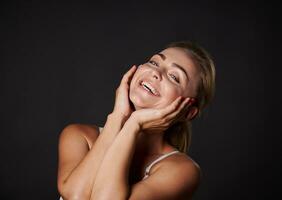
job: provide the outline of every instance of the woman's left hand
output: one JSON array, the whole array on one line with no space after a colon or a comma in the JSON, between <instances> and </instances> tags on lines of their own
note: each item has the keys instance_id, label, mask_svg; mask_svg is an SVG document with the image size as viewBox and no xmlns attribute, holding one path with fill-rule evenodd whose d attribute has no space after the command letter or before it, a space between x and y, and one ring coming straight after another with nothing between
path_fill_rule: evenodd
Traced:
<instances>
[{"instance_id":1,"label":"woman's left hand","mask_svg":"<svg viewBox=\"0 0 282 200\"><path fill-rule=\"evenodd\" d=\"M130 117L130 121L133 121L133 123L137 123L140 129L140 130L144 131L157 132L166 130L168 127L177 121L182 118L185 119L185 116L188 110L191 103L190 98L187 98L179 97L173 101L170 105L164 108L158 109L160 108L155 108L141 109L133 112L131 116Z\"/></svg>"}]
</instances>

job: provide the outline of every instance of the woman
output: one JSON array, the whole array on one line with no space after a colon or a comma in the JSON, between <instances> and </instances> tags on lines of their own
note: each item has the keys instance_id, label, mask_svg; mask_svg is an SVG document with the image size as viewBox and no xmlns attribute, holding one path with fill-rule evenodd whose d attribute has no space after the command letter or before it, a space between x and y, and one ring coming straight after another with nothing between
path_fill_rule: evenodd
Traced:
<instances>
[{"instance_id":1,"label":"woman","mask_svg":"<svg viewBox=\"0 0 282 200\"><path fill-rule=\"evenodd\" d=\"M91 200L109 199L122 200L174 200L191 199L201 180L201 171L199 165L186 154L191 141L191 122L196 116L200 116L203 110L211 101L214 95L215 85L215 71L213 61L205 50L196 44L186 41L172 42L163 50L152 56L147 62L136 67L135 65L124 75L119 86L116 91L116 97L113 111L108 115L104 128L93 125L77 124L72 124L65 127L60 134L59 143L58 190L64 200L70 199Z\"/></svg>"}]
</instances>

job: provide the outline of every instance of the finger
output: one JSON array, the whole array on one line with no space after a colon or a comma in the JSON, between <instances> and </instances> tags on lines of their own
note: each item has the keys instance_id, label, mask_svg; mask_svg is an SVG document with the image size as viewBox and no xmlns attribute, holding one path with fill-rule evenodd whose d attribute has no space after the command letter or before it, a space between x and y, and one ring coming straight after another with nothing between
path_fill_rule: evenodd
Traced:
<instances>
[{"instance_id":1,"label":"finger","mask_svg":"<svg viewBox=\"0 0 282 200\"><path fill-rule=\"evenodd\" d=\"M180 116L179 117L183 115L183 114L187 112L190 106L190 102L191 98L187 97L189 98L185 98L178 108L173 112L167 116L170 119L175 118L176 116Z\"/></svg>"},{"instance_id":2,"label":"finger","mask_svg":"<svg viewBox=\"0 0 282 200\"><path fill-rule=\"evenodd\" d=\"M180 111L178 118L183 118L184 116L184 120L186 118L188 114L190 109L193 105L196 100L194 98L190 98L188 102L185 106L182 111Z\"/></svg>"},{"instance_id":3,"label":"finger","mask_svg":"<svg viewBox=\"0 0 282 200\"><path fill-rule=\"evenodd\" d=\"M161 109L160 113L161 117L164 117L168 115L176 110L177 110L177 109L182 101L183 101L183 99L180 95L180 97L178 97L168 106L162 109Z\"/></svg>"},{"instance_id":4,"label":"finger","mask_svg":"<svg viewBox=\"0 0 282 200\"><path fill-rule=\"evenodd\" d=\"M121 81L122 84L128 84L133 76L133 75L135 72L137 68L136 65L133 65L123 76L123 77Z\"/></svg>"},{"instance_id":5,"label":"finger","mask_svg":"<svg viewBox=\"0 0 282 200\"><path fill-rule=\"evenodd\" d=\"M191 104L190 99L186 104L182 109L182 110L179 111L176 115L176 119L178 119L184 117L185 118L187 113L188 113L189 110L191 106Z\"/></svg>"},{"instance_id":6,"label":"finger","mask_svg":"<svg viewBox=\"0 0 282 200\"><path fill-rule=\"evenodd\" d=\"M181 104L179 107L173 114L176 114L177 116L177 114L182 112L188 107L190 98L185 98L185 99Z\"/></svg>"}]
</instances>

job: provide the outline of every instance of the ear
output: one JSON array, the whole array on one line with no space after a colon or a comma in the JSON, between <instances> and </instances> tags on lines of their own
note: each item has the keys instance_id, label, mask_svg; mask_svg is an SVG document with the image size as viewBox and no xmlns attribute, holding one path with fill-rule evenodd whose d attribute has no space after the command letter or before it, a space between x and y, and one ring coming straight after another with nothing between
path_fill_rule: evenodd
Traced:
<instances>
[{"instance_id":1,"label":"ear","mask_svg":"<svg viewBox=\"0 0 282 200\"><path fill-rule=\"evenodd\" d=\"M186 114L185 119L188 121L190 121L194 119L197 115L199 111L198 107L194 106L193 106L189 108Z\"/></svg>"}]
</instances>

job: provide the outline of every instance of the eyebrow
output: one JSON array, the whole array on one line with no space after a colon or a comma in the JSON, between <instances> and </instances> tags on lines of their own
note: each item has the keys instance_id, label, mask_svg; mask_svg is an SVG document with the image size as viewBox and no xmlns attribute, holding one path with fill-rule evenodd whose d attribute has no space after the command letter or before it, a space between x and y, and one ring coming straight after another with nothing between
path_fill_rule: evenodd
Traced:
<instances>
[{"instance_id":1,"label":"eyebrow","mask_svg":"<svg viewBox=\"0 0 282 200\"><path fill-rule=\"evenodd\" d=\"M179 65L175 63L172 63L172 67L173 66L179 69L183 72L184 72L184 73L189 81L190 81L190 78L187 73L182 66ZM166 58L166 56L165 55L161 53L160 53L155 54L159 56L163 59L161 60L165 60Z\"/></svg>"}]
</instances>

